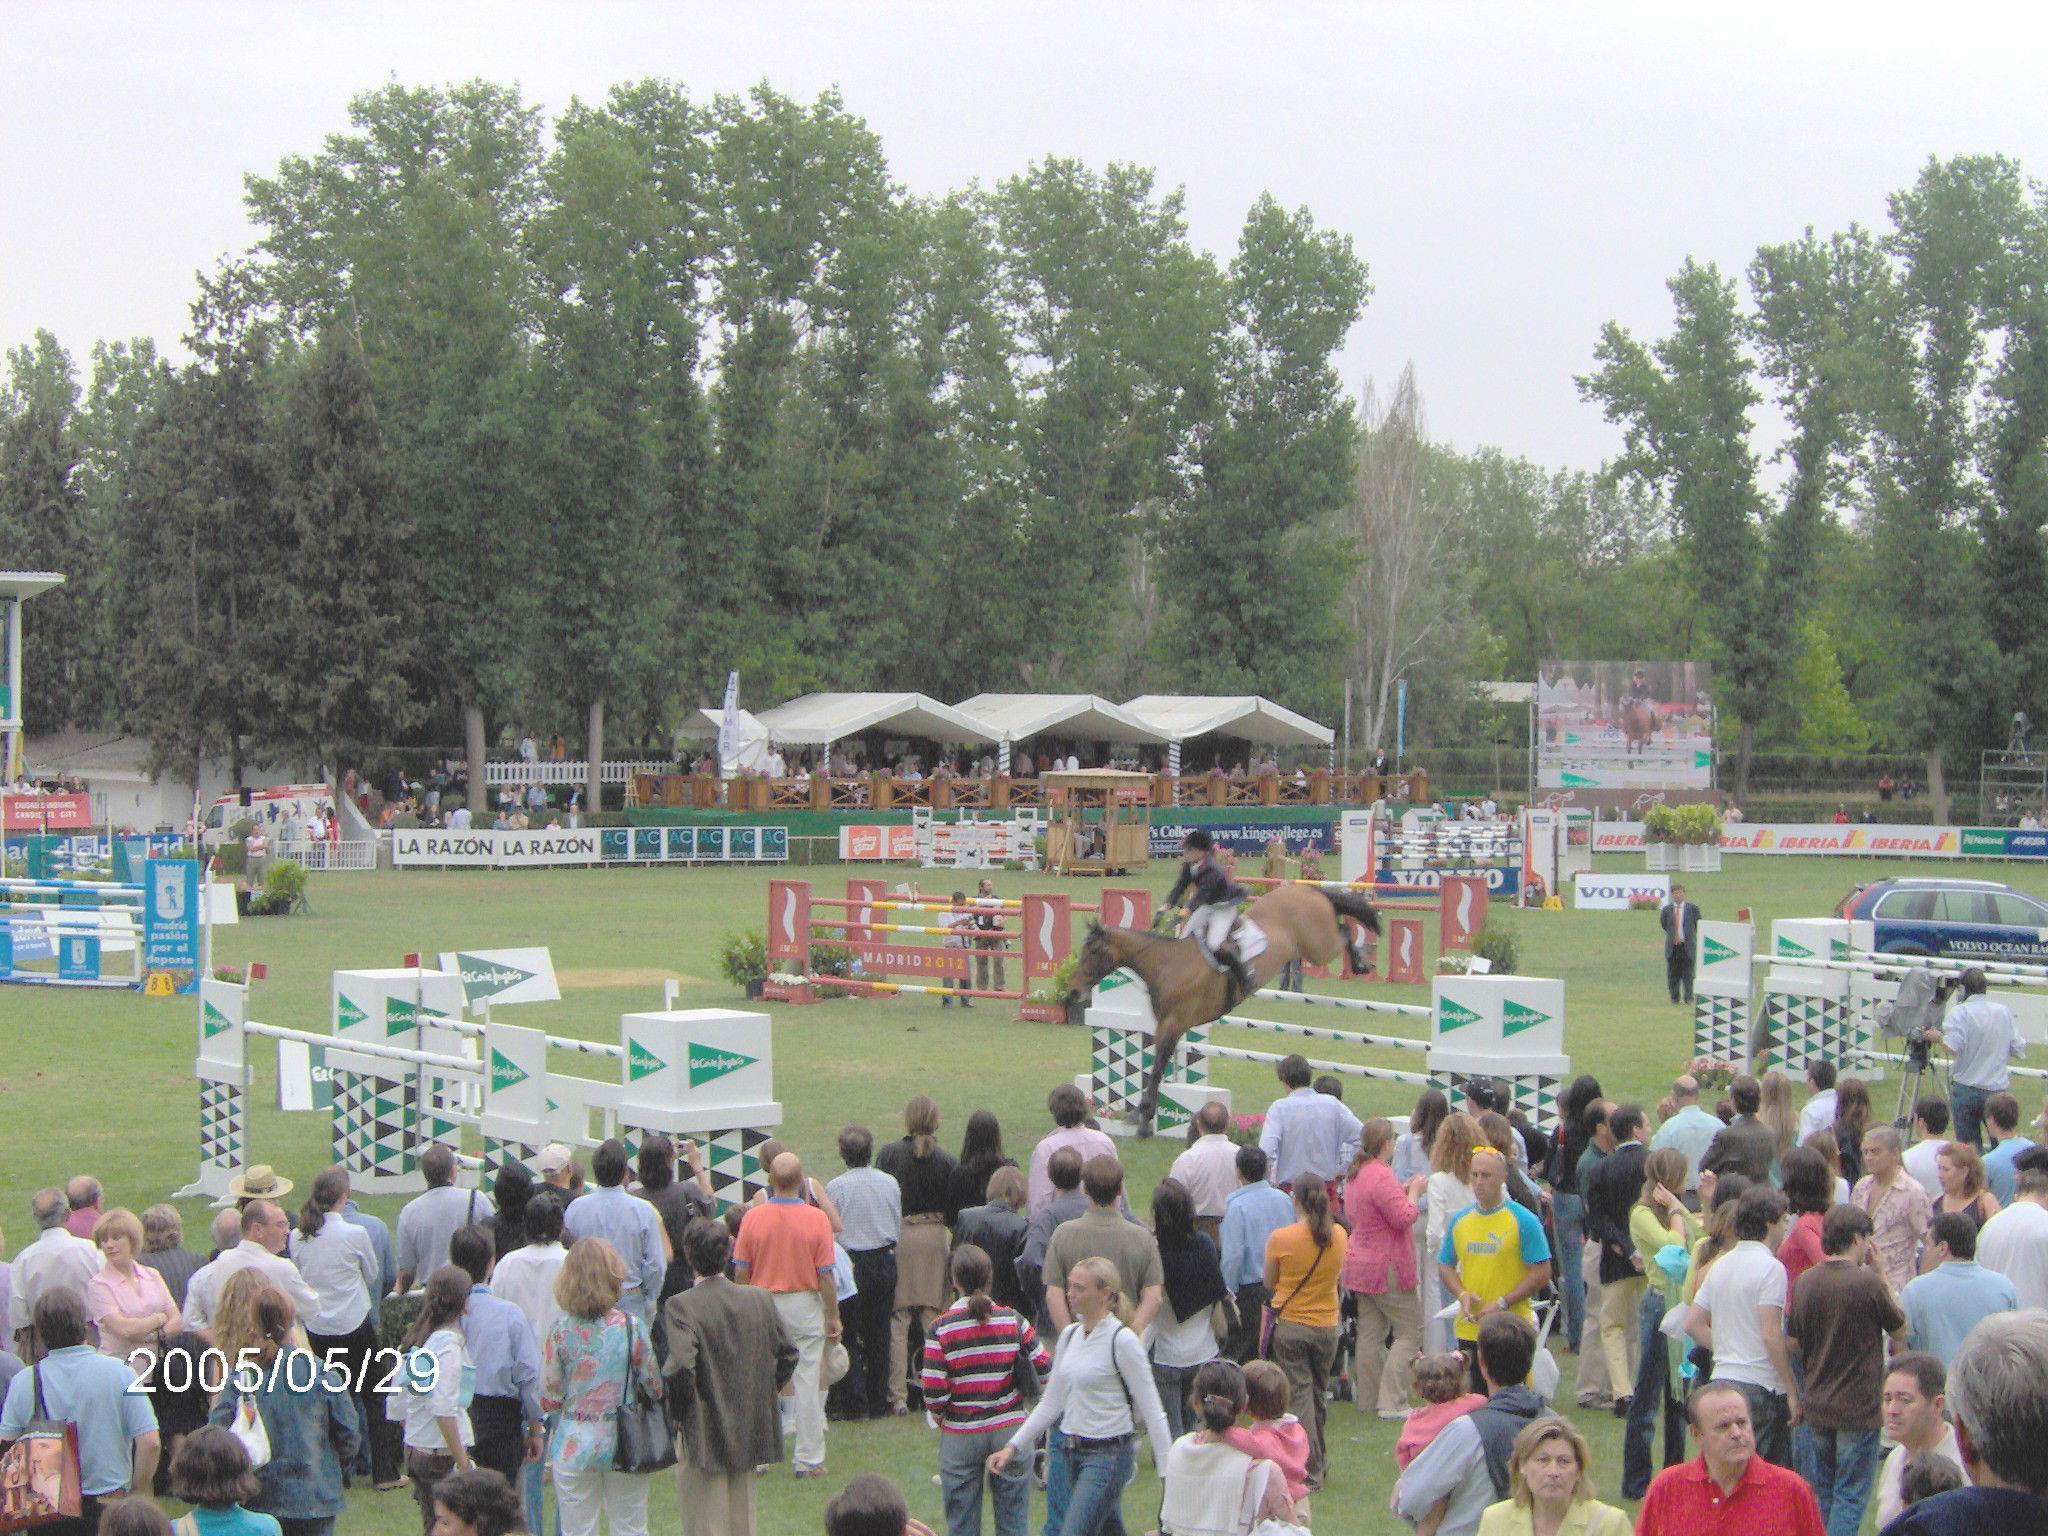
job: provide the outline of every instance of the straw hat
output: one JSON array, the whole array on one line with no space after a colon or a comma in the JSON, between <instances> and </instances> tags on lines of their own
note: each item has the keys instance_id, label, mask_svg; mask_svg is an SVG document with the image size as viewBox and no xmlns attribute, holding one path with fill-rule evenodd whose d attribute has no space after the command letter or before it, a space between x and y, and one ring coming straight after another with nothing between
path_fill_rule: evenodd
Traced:
<instances>
[{"instance_id":1,"label":"straw hat","mask_svg":"<svg viewBox=\"0 0 2048 1536\"><path fill-rule=\"evenodd\" d=\"M231 1179L228 1188L229 1196L237 1200L254 1199L276 1199L290 1192L294 1188L293 1181L278 1176L270 1164L258 1164L249 1166L246 1172Z\"/></svg>"}]
</instances>

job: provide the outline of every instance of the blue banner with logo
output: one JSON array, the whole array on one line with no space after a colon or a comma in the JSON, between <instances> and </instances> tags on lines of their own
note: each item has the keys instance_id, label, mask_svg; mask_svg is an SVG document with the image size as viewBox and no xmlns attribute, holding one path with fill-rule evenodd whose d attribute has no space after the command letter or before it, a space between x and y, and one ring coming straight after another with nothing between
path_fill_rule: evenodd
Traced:
<instances>
[{"instance_id":1,"label":"blue banner with logo","mask_svg":"<svg viewBox=\"0 0 2048 1536\"><path fill-rule=\"evenodd\" d=\"M73 981L93 981L99 978L101 942L97 934L65 933L59 937L58 964L59 979Z\"/></svg>"},{"instance_id":2,"label":"blue banner with logo","mask_svg":"<svg viewBox=\"0 0 2048 1536\"><path fill-rule=\"evenodd\" d=\"M183 972L188 979L180 991L197 991L201 954L198 863L192 860L150 859L144 863L144 968L148 971Z\"/></svg>"},{"instance_id":3,"label":"blue banner with logo","mask_svg":"<svg viewBox=\"0 0 2048 1536\"><path fill-rule=\"evenodd\" d=\"M1226 848L1238 854L1261 854L1275 838L1283 842L1290 853L1297 854L1307 846L1328 852L1336 847L1335 822L1330 819L1294 821L1264 821L1237 823L1155 820L1149 830L1149 854L1155 858L1177 857L1184 835L1198 827L1209 834L1217 848Z\"/></svg>"}]
</instances>

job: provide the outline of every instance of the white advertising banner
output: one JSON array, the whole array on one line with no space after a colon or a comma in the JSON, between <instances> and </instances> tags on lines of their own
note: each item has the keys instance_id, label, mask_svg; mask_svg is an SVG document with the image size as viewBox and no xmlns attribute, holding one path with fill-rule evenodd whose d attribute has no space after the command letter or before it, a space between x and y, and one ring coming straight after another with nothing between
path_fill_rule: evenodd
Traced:
<instances>
[{"instance_id":1,"label":"white advertising banner","mask_svg":"<svg viewBox=\"0 0 2048 1536\"><path fill-rule=\"evenodd\" d=\"M1664 873L1597 874L1581 871L1574 879L1574 907L1583 910L1627 910L1638 897L1654 897L1660 904L1669 898L1671 875Z\"/></svg>"},{"instance_id":2,"label":"white advertising banner","mask_svg":"<svg viewBox=\"0 0 2048 1536\"><path fill-rule=\"evenodd\" d=\"M1727 995L1748 996L1752 980L1755 928L1751 923L1704 920L1699 924L1699 949L1696 984L1699 988Z\"/></svg>"},{"instance_id":3,"label":"white advertising banner","mask_svg":"<svg viewBox=\"0 0 2048 1536\"><path fill-rule=\"evenodd\" d=\"M440 953L440 970L460 975L466 1001L473 1012L481 1013L487 1004L505 1004L560 1000L560 993L548 947L535 947Z\"/></svg>"},{"instance_id":4,"label":"white advertising banner","mask_svg":"<svg viewBox=\"0 0 2048 1536\"><path fill-rule=\"evenodd\" d=\"M1964 854L1962 828L1876 824L1805 824L1725 823L1720 846L1723 852L1786 855L1870 857L1957 857ZM1595 853L1641 852L1646 846L1641 822L1595 822L1591 831Z\"/></svg>"},{"instance_id":5,"label":"white advertising banner","mask_svg":"<svg viewBox=\"0 0 2048 1536\"><path fill-rule=\"evenodd\" d=\"M1558 980L1520 976L1441 976L1433 977L1434 1019L1432 1047L1501 1063L1498 1071L1516 1070L1508 1063L1523 1056L1554 1056L1563 1054L1564 983Z\"/></svg>"},{"instance_id":6,"label":"white advertising banner","mask_svg":"<svg viewBox=\"0 0 2048 1536\"><path fill-rule=\"evenodd\" d=\"M603 862L601 835L597 828L526 831L491 831L401 830L392 832L392 852L394 865L433 865L459 867L540 867L554 865L582 865Z\"/></svg>"}]
</instances>

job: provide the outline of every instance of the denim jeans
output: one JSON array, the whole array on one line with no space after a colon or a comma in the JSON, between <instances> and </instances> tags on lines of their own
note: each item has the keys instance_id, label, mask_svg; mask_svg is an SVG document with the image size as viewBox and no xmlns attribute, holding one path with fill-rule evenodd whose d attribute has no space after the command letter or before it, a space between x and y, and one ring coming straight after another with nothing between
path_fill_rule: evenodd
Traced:
<instances>
[{"instance_id":1,"label":"denim jeans","mask_svg":"<svg viewBox=\"0 0 2048 1536\"><path fill-rule=\"evenodd\" d=\"M1582 1259L1584 1240L1584 1205L1582 1197L1575 1193L1557 1193L1552 1200L1558 1250L1558 1277L1564 1303L1565 1341L1575 1353L1580 1351L1586 1304Z\"/></svg>"},{"instance_id":2,"label":"denim jeans","mask_svg":"<svg viewBox=\"0 0 2048 1536\"><path fill-rule=\"evenodd\" d=\"M1081 1447L1069 1440L1063 1448L1070 1489L1060 1536L1126 1536L1121 1513L1121 1496L1135 1472L1134 1438L1128 1438L1113 1445Z\"/></svg>"},{"instance_id":3,"label":"denim jeans","mask_svg":"<svg viewBox=\"0 0 2048 1536\"><path fill-rule=\"evenodd\" d=\"M1199 1366L1177 1367L1165 1366L1152 1362L1151 1369L1173 1440L1197 1426L1189 1421L1187 1398Z\"/></svg>"},{"instance_id":4,"label":"denim jeans","mask_svg":"<svg viewBox=\"0 0 2048 1536\"><path fill-rule=\"evenodd\" d=\"M1951 1104L1954 1124L1953 1139L1981 1149L1984 1106L1993 1091L1957 1082L1951 1082Z\"/></svg>"},{"instance_id":5,"label":"denim jeans","mask_svg":"<svg viewBox=\"0 0 2048 1536\"><path fill-rule=\"evenodd\" d=\"M1013 1437L1013 1427L974 1433L940 1432L938 1463L944 1501L948 1536L981 1536L984 1480L993 1488L995 1536L1026 1536L1031 1485L1031 1458L1017 1457L1003 1474L988 1474L985 1460Z\"/></svg>"},{"instance_id":6,"label":"denim jeans","mask_svg":"<svg viewBox=\"0 0 2048 1536\"><path fill-rule=\"evenodd\" d=\"M1813 1490L1829 1536L1858 1536L1881 1455L1880 1431L1808 1427L1804 1440L1806 1455L1798 1471Z\"/></svg>"},{"instance_id":7,"label":"denim jeans","mask_svg":"<svg viewBox=\"0 0 2048 1536\"><path fill-rule=\"evenodd\" d=\"M1756 1454L1771 1464L1795 1471L1791 1454L1788 1398L1784 1395L1751 1383L1735 1381L1727 1383L1739 1387L1749 1402Z\"/></svg>"},{"instance_id":8,"label":"denim jeans","mask_svg":"<svg viewBox=\"0 0 2048 1536\"><path fill-rule=\"evenodd\" d=\"M1661 1288L1652 1288L1643 1298L1638 1313L1641 1344L1640 1362L1625 1428L1621 1488L1623 1498L1642 1499L1654 1475L1652 1452L1660 1416L1663 1424L1663 1467L1686 1460L1682 1409L1668 1388L1669 1344L1660 1327L1667 1307Z\"/></svg>"},{"instance_id":9,"label":"denim jeans","mask_svg":"<svg viewBox=\"0 0 2048 1536\"><path fill-rule=\"evenodd\" d=\"M1066 1453L1066 1440L1063 1430L1056 1426L1049 1431L1047 1442L1045 1517L1041 1529L1041 1536L1062 1536L1070 1496L1070 1470Z\"/></svg>"}]
</instances>

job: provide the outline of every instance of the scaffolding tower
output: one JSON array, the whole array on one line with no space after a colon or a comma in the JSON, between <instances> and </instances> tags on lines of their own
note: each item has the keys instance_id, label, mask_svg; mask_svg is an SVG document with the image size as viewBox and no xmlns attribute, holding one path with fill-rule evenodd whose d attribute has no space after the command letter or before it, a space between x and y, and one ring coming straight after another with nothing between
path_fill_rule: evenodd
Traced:
<instances>
[{"instance_id":1,"label":"scaffolding tower","mask_svg":"<svg viewBox=\"0 0 2048 1536\"><path fill-rule=\"evenodd\" d=\"M2014 826L2028 813L2048 824L2048 748L2009 748L2005 750L1988 750L1981 753L1978 821L1985 826Z\"/></svg>"}]
</instances>

